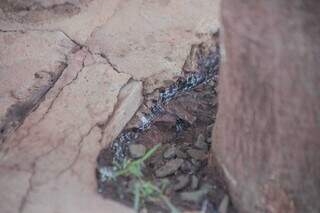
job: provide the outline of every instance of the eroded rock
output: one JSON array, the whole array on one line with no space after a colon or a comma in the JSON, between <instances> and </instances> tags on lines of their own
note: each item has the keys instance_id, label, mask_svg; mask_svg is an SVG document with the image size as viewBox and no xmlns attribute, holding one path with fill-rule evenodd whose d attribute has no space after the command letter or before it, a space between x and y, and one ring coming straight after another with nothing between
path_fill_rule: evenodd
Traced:
<instances>
[{"instance_id":1,"label":"eroded rock","mask_svg":"<svg viewBox=\"0 0 320 213\"><path fill-rule=\"evenodd\" d=\"M103 129L107 127L114 112L118 105L120 95L128 83L130 76L125 74L119 74L106 64L95 64L83 68L83 61L88 52L84 50L79 50L69 59L70 65L56 83L54 87L48 92L47 97L35 111L28 116L21 127L9 139L1 151L0 172L0 184L6 183L12 188L10 192L0 193L1 206L5 206L5 211L11 213L22 211L27 213L36 212L64 212L66 208L73 212L86 212L94 210L101 213L110 208L125 212L130 210L118 204L104 200L95 192L96 182L94 173L96 158L101 148L100 141L104 133ZM135 105L128 104L120 107L130 109L126 111L128 117L132 117L131 108ZM20 179L28 182L27 187L18 187ZM127 98L123 94L121 104L128 103ZM117 126L120 130L114 129L114 131L120 131L124 126ZM18 205L6 205L15 201ZM134 93L122 93L134 96ZM7 175L12 176L8 182ZM56 198L52 203L52 195ZM17 172L21 170L26 172Z\"/></svg>"},{"instance_id":2,"label":"eroded rock","mask_svg":"<svg viewBox=\"0 0 320 213\"><path fill-rule=\"evenodd\" d=\"M62 32L50 32L28 31L26 32L0 32L0 56L1 60L0 69L0 145L7 135L8 135L22 123L25 118L40 102L46 94L59 78L68 64L67 56L78 46L68 38Z\"/></svg>"}]
</instances>

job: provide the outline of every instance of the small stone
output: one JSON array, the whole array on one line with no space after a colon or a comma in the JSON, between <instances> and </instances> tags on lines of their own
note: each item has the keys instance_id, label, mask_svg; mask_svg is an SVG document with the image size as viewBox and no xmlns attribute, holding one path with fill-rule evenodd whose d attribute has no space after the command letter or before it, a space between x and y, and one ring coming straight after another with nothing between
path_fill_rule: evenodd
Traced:
<instances>
[{"instance_id":1,"label":"small stone","mask_svg":"<svg viewBox=\"0 0 320 213\"><path fill-rule=\"evenodd\" d=\"M189 161L184 161L184 162L181 167L182 172L186 173L190 173L191 169L192 171L192 166L193 166L191 162Z\"/></svg>"},{"instance_id":2,"label":"small stone","mask_svg":"<svg viewBox=\"0 0 320 213\"><path fill-rule=\"evenodd\" d=\"M146 147L144 145L140 144L130 144L129 147L129 152L131 157L135 159L140 158L143 156L144 156L144 155L146 151Z\"/></svg>"},{"instance_id":3,"label":"small stone","mask_svg":"<svg viewBox=\"0 0 320 213\"><path fill-rule=\"evenodd\" d=\"M201 134L200 134L197 139L198 140L194 143L194 147L198 148L205 151L208 151L209 147L207 143L206 144L205 139L203 135Z\"/></svg>"},{"instance_id":4,"label":"small stone","mask_svg":"<svg viewBox=\"0 0 320 213\"><path fill-rule=\"evenodd\" d=\"M212 144L212 137L208 137L206 142L209 144Z\"/></svg>"},{"instance_id":5,"label":"small stone","mask_svg":"<svg viewBox=\"0 0 320 213\"><path fill-rule=\"evenodd\" d=\"M191 159L192 164L198 167L202 166L201 165L201 161L195 160L196 159Z\"/></svg>"},{"instance_id":6,"label":"small stone","mask_svg":"<svg viewBox=\"0 0 320 213\"><path fill-rule=\"evenodd\" d=\"M177 151L176 147L172 146L170 147L164 152L163 156L165 159L169 159L175 157L176 155L176 149Z\"/></svg>"},{"instance_id":7,"label":"small stone","mask_svg":"<svg viewBox=\"0 0 320 213\"><path fill-rule=\"evenodd\" d=\"M191 159L192 164L191 169L191 170L193 174L198 172L200 169L202 164L201 161L195 160L196 159Z\"/></svg>"},{"instance_id":8,"label":"small stone","mask_svg":"<svg viewBox=\"0 0 320 213\"><path fill-rule=\"evenodd\" d=\"M197 138L197 142L205 142L205 136L204 138L203 134L199 134Z\"/></svg>"},{"instance_id":9,"label":"small stone","mask_svg":"<svg viewBox=\"0 0 320 213\"><path fill-rule=\"evenodd\" d=\"M176 152L177 157L180 158L184 159L188 158L188 155L183 151L179 149L177 149Z\"/></svg>"},{"instance_id":10,"label":"small stone","mask_svg":"<svg viewBox=\"0 0 320 213\"><path fill-rule=\"evenodd\" d=\"M211 124L207 126L207 132L210 137L212 134L213 129L214 125L215 124Z\"/></svg>"},{"instance_id":11,"label":"small stone","mask_svg":"<svg viewBox=\"0 0 320 213\"><path fill-rule=\"evenodd\" d=\"M142 213L148 213L148 210L145 208L144 208L139 212Z\"/></svg>"},{"instance_id":12,"label":"small stone","mask_svg":"<svg viewBox=\"0 0 320 213\"><path fill-rule=\"evenodd\" d=\"M182 175L177 178L177 182L173 187L174 190L177 191L184 189L189 183L190 179L188 175Z\"/></svg>"},{"instance_id":13,"label":"small stone","mask_svg":"<svg viewBox=\"0 0 320 213\"><path fill-rule=\"evenodd\" d=\"M199 178L195 175L192 176L191 184L191 188L194 190L196 190L198 188L199 184Z\"/></svg>"},{"instance_id":14,"label":"small stone","mask_svg":"<svg viewBox=\"0 0 320 213\"><path fill-rule=\"evenodd\" d=\"M188 149L187 152L191 158L195 159L196 160L203 160L207 159L207 155L205 151L191 148L192 149Z\"/></svg>"},{"instance_id":15,"label":"small stone","mask_svg":"<svg viewBox=\"0 0 320 213\"><path fill-rule=\"evenodd\" d=\"M188 174L194 174L198 172L201 167L201 163L202 162L198 161L192 159L191 161L195 161L196 162L195 164L190 162L190 161L185 160L181 167L182 172Z\"/></svg>"},{"instance_id":16,"label":"small stone","mask_svg":"<svg viewBox=\"0 0 320 213\"><path fill-rule=\"evenodd\" d=\"M192 202L196 203L200 203L203 198L207 195L211 188L210 189L210 185L204 184L199 190L188 192L183 192L180 194L180 198L184 201Z\"/></svg>"},{"instance_id":17,"label":"small stone","mask_svg":"<svg viewBox=\"0 0 320 213\"><path fill-rule=\"evenodd\" d=\"M225 195L222 201L219 206L218 212L221 213L227 213L228 211L229 199L228 195Z\"/></svg>"},{"instance_id":18,"label":"small stone","mask_svg":"<svg viewBox=\"0 0 320 213\"><path fill-rule=\"evenodd\" d=\"M163 165L163 166L156 170L156 174L154 174L158 177L164 177L173 174L180 168L184 161L185 160L181 159L177 158L178 159L174 159L170 160Z\"/></svg>"}]
</instances>

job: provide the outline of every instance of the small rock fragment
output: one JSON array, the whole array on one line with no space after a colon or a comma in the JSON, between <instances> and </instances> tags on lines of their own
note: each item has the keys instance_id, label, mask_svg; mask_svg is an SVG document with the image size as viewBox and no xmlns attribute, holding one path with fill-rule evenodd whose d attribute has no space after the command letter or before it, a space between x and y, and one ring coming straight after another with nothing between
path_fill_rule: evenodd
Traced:
<instances>
[{"instance_id":1,"label":"small rock fragment","mask_svg":"<svg viewBox=\"0 0 320 213\"><path fill-rule=\"evenodd\" d=\"M195 159L196 160L203 160L207 159L207 155L205 151L191 148L192 149L188 149L187 152L191 158Z\"/></svg>"},{"instance_id":2,"label":"small rock fragment","mask_svg":"<svg viewBox=\"0 0 320 213\"><path fill-rule=\"evenodd\" d=\"M184 159L188 158L188 156L185 152L180 149L177 149L176 152L177 157L180 158Z\"/></svg>"},{"instance_id":3,"label":"small rock fragment","mask_svg":"<svg viewBox=\"0 0 320 213\"><path fill-rule=\"evenodd\" d=\"M199 134L197 138L197 141L195 142L205 142L205 136L204 138L203 134Z\"/></svg>"},{"instance_id":4,"label":"small rock fragment","mask_svg":"<svg viewBox=\"0 0 320 213\"><path fill-rule=\"evenodd\" d=\"M164 177L170 175L174 173L180 168L184 161L185 160L181 159L177 158L177 159L170 160L163 165L163 166L156 170L155 176L156 175L158 177Z\"/></svg>"},{"instance_id":5,"label":"small rock fragment","mask_svg":"<svg viewBox=\"0 0 320 213\"><path fill-rule=\"evenodd\" d=\"M215 124L211 124L207 126L207 132L210 137L212 134L213 129L214 125Z\"/></svg>"},{"instance_id":6,"label":"small rock fragment","mask_svg":"<svg viewBox=\"0 0 320 213\"><path fill-rule=\"evenodd\" d=\"M199 178L195 175L192 176L191 184L191 188L194 190L196 190L198 188L199 184Z\"/></svg>"},{"instance_id":7,"label":"small rock fragment","mask_svg":"<svg viewBox=\"0 0 320 213\"><path fill-rule=\"evenodd\" d=\"M180 194L180 198L184 201L192 202L196 203L200 203L203 198L207 195L210 190L210 185L205 184L198 190L190 192L183 192Z\"/></svg>"},{"instance_id":8,"label":"small rock fragment","mask_svg":"<svg viewBox=\"0 0 320 213\"><path fill-rule=\"evenodd\" d=\"M130 144L129 147L129 152L131 157L135 159L140 158L143 156L144 156L144 155L146 151L146 147L144 145L140 144Z\"/></svg>"},{"instance_id":9,"label":"small rock fragment","mask_svg":"<svg viewBox=\"0 0 320 213\"><path fill-rule=\"evenodd\" d=\"M228 211L229 199L228 195L225 195L219 206L218 212L221 213L227 213Z\"/></svg>"},{"instance_id":10,"label":"small rock fragment","mask_svg":"<svg viewBox=\"0 0 320 213\"><path fill-rule=\"evenodd\" d=\"M175 157L176 155L176 149L177 151L176 147L172 146L170 147L164 152L163 156L165 159L169 159Z\"/></svg>"},{"instance_id":11,"label":"small rock fragment","mask_svg":"<svg viewBox=\"0 0 320 213\"><path fill-rule=\"evenodd\" d=\"M188 184L190 179L188 175L182 175L177 178L177 182L173 187L174 190L177 191L184 189Z\"/></svg>"},{"instance_id":12,"label":"small rock fragment","mask_svg":"<svg viewBox=\"0 0 320 213\"><path fill-rule=\"evenodd\" d=\"M192 167L193 167L192 163L189 161L184 161L184 162L181 167L182 172L186 173L190 173L191 170L192 172Z\"/></svg>"},{"instance_id":13,"label":"small rock fragment","mask_svg":"<svg viewBox=\"0 0 320 213\"><path fill-rule=\"evenodd\" d=\"M194 162L192 164L191 162L186 160L186 162L185 160L181 167L182 172L189 174L194 174L198 172L201 167L201 162L193 159L190 161Z\"/></svg>"},{"instance_id":14,"label":"small rock fragment","mask_svg":"<svg viewBox=\"0 0 320 213\"><path fill-rule=\"evenodd\" d=\"M212 137L208 137L206 142L209 144L212 144Z\"/></svg>"},{"instance_id":15,"label":"small rock fragment","mask_svg":"<svg viewBox=\"0 0 320 213\"><path fill-rule=\"evenodd\" d=\"M196 159L191 159L192 165L191 169L192 173L197 173L200 169L202 164L201 161L195 160Z\"/></svg>"},{"instance_id":16,"label":"small rock fragment","mask_svg":"<svg viewBox=\"0 0 320 213\"><path fill-rule=\"evenodd\" d=\"M194 142L194 147L198 148L205 151L208 151L209 147L207 143L206 144L205 139L203 135L201 134L200 134L197 139L195 143Z\"/></svg>"}]
</instances>

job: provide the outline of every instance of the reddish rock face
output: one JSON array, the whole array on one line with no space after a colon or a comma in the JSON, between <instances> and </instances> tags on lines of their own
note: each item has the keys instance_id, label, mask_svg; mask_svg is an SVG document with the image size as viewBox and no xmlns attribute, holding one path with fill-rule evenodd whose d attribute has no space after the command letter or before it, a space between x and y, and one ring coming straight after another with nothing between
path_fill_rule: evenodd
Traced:
<instances>
[{"instance_id":1,"label":"reddish rock face","mask_svg":"<svg viewBox=\"0 0 320 213\"><path fill-rule=\"evenodd\" d=\"M320 212L320 204L318 200L320 196L320 74L319 70L320 62L320 2L316 0L304 1L295 0L287 1L246 1L224 0L222 6L223 35L225 50L225 57L220 80L219 109L217 119L214 142L215 151L228 179L234 202L241 212Z\"/></svg>"}]
</instances>

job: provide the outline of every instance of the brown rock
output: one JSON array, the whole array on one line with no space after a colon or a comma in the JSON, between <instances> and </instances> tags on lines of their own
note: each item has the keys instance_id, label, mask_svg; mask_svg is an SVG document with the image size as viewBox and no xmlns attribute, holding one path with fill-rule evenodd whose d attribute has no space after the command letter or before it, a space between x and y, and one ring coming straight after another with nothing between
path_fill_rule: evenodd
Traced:
<instances>
[{"instance_id":1,"label":"brown rock","mask_svg":"<svg viewBox=\"0 0 320 213\"><path fill-rule=\"evenodd\" d=\"M144 145L140 144L130 144L129 147L129 152L131 157L135 159L140 158L146 153L146 147Z\"/></svg>"},{"instance_id":2,"label":"brown rock","mask_svg":"<svg viewBox=\"0 0 320 213\"><path fill-rule=\"evenodd\" d=\"M192 148L191 148L187 150L188 155L192 158L196 160L204 160L208 158L206 157L208 157L206 152L205 151Z\"/></svg>"},{"instance_id":3,"label":"brown rock","mask_svg":"<svg viewBox=\"0 0 320 213\"><path fill-rule=\"evenodd\" d=\"M173 189L176 191L178 191L184 189L188 185L190 181L190 177L187 175L180 175L182 176L178 176L176 181L177 181L175 185L173 185Z\"/></svg>"},{"instance_id":4,"label":"brown rock","mask_svg":"<svg viewBox=\"0 0 320 213\"><path fill-rule=\"evenodd\" d=\"M155 173L157 177L164 177L175 173L180 167L183 164L184 160L182 159L177 158L169 161L164 164L166 165L164 165L158 169L157 169Z\"/></svg>"},{"instance_id":5,"label":"brown rock","mask_svg":"<svg viewBox=\"0 0 320 213\"><path fill-rule=\"evenodd\" d=\"M224 36L225 58L222 71L219 77L219 108L214 135L215 147L214 151L228 179L232 200L240 212L258 213L265 212L284 212L288 213L299 212L320 212L320 139L319 113L320 109L320 74L319 70L320 40L319 34L320 30L320 1L312 0L302 6L300 0L282 1L250 1L242 2L234 0L223 0L222 17L224 25Z\"/></svg>"},{"instance_id":6,"label":"brown rock","mask_svg":"<svg viewBox=\"0 0 320 213\"><path fill-rule=\"evenodd\" d=\"M174 146L169 147L168 150L167 148L163 154L163 156L165 159L169 159L175 157L176 155L177 148Z\"/></svg>"}]
</instances>

